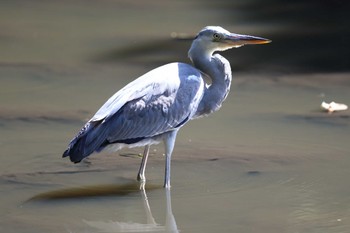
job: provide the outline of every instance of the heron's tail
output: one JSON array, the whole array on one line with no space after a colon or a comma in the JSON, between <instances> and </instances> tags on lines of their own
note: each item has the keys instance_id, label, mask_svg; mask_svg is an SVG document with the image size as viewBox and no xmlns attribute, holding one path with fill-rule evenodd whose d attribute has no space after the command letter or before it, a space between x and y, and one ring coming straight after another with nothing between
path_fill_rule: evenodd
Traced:
<instances>
[{"instance_id":1,"label":"heron's tail","mask_svg":"<svg viewBox=\"0 0 350 233\"><path fill-rule=\"evenodd\" d=\"M106 129L103 125L101 121L95 122L88 122L79 132L73 139L70 143L66 151L64 152L62 157L69 157L71 161L75 163L79 163L83 159L91 154L96 151L100 151L102 146L106 139L105 133Z\"/></svg>"}]
</instances>

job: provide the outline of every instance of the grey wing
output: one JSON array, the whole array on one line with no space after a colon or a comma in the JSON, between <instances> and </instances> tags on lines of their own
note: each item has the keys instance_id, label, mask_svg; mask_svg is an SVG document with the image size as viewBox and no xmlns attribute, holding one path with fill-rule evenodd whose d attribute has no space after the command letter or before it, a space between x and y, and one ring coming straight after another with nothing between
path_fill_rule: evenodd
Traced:
<instances>
[{"instance_id":1,"label":"grey wing","mask_svg":"<svg viewBox=\"0 0 350 233\"><path fill-rule=\"evenodd\" d=\"M194 75L183 75L179 77L180 85L167 88L164 92L155 95L149 93L142 97L129 101L117 112L103 123L108 130L108 133L106 139L106 143L128 143L128 142L132 143L142 139L156 136L180 127L189 120L196 111L199 102L203 95L204 83L202 78Z\"/></svg>"},{"instance_id":2,"label":"grey wing","mask_svg":"<svg viewBox=\"0 0 350 233\"><path fill-rule=\"evenodd\" d=\"M72 162L78 162L95 151L100 151L105 146L111 143L133 143L146 138L156 136L179 127L188 121L194 114L203 95L204 89L204 82L200 72L191 66L183 63L172 63L156 69L134 81L118 92L107 101L71 142L68 148L63 155L64 157L69 156Z\"/></svg>"}]
</instances>

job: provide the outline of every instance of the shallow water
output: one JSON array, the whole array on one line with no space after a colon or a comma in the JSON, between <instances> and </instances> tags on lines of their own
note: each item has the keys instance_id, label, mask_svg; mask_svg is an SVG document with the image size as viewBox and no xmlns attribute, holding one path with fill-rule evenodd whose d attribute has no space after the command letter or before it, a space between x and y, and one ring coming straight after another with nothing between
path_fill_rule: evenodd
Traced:
<instances>
[{"instance_id":1,"label":"shallow water","mask_svg":"<svg viewBox=\"0 0 350 233\"><path fill-rule=\"evenodd\" d=\"M2 33L0 45L8 50L2 50L0 72L0 146L0 228L1 232L283 232L291 233L300 232L347 232L350 227L350 186L346 183L350 173L349 140L350 112L330 114L319 111L322 100L350 103L349 73L307 74L259 72L261 65L251 70L233 61L241 72L235 72L231 93L220 111L211 116L188 123L179 133L172 161L172 189L168 192L162 188L164 163L162 145L152 147L148 166L146 170L147 183L145 192L141 191L135 180L143 148L122 150L114 154L104 153L93 155L85 163L73 164L60 157L71 138L107 98L130 81L155 66L176 58L183 59L189 42L169 39L159 32L169 32L168 27L191 32L200 28L204 22L199 11L193 10L193 24L182 30L182 22L173 23L171 14L168 26L143 27L154 18L142 22L127 16L140 14L145 8L163 14L164 5L156 1L149 5L141 7L134 3L125 2L117 9L112 1L108 1L102 6L90 1L88 5L78 1L69 7L54 1L44 4L34 1L29 5L21 1L2 3L1 17L10 19ZM149 53L155 49L150 39L155 37L162 42L162 52ZM201 9L211 13L212 22L223 24L218 18L218 10ZM182 12L185 3L179 2L171 7ZM269 47L260 47L259 53L268 53ZM259 31L267 34L272 27L267 26ZM120 54L128 55L126 61L120 59ZM122 35L113 29L124 28ZM125 25L139 29L129 31ZM113 10L121 14L114 18ZM17 18L12 16L14 12L20 12ZM236 51L225 53L234 56ZM11 46L16 52L10 54ZM133 45L141 50L132 50ZM135 39L135 35L146 37ZM252 47L244 51L254 51ZM169 47L174 42L176 47Z\"/></svg>"}]
</instances>

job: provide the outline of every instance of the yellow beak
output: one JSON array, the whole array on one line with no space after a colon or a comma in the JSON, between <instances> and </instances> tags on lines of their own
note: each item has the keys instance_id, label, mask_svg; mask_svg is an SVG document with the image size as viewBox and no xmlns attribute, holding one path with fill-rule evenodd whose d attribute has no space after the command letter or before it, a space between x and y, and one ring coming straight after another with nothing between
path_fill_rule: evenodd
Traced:
<instances>
[{"instance_id":1,"label":"yellow beak","mask_svg":"<svg viewBox=\"0 0 350 233\"><path fill-rule=\"evenodd\" d=\"M230 44L240 46L248 44L264 44L271 43L272 41L268 39L260 37L252 36L248 35L244 35L236 34L233 33L231 34L225 38L225 41Z\"/></svg>"}]
</instances>

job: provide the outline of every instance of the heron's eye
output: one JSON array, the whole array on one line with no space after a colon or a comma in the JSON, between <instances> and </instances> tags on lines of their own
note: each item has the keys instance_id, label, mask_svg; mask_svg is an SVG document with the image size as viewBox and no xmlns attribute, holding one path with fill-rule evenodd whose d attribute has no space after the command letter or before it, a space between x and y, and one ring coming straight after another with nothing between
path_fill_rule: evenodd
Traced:
<instances>
[{"instance_id":1,"label":"heron's eye","mask_svg":"<svg viewBox=\"0 0 350 233\"><path fill-rule=\"evenodd\" d=\"M221 35L217 33L214 33L213 36L214 41L219 41L221 39Z\"/></svg>"}]
</instances>

